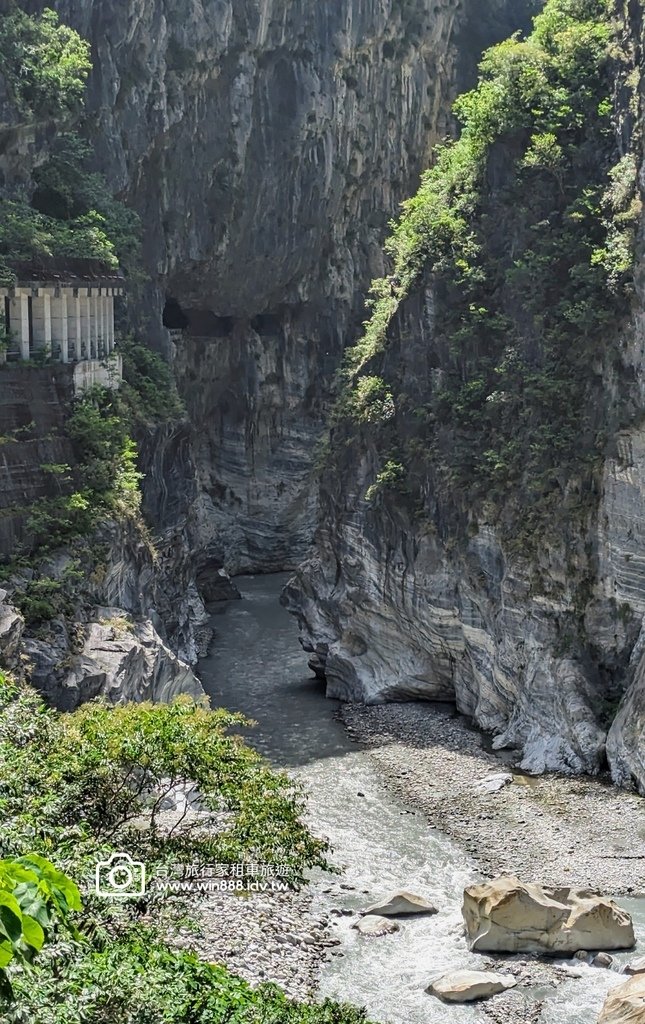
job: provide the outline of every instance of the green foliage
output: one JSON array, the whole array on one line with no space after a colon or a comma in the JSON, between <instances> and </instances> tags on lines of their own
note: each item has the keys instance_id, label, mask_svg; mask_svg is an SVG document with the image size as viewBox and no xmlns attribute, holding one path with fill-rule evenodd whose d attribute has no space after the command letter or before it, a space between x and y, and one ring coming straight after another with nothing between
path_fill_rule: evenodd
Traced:
<instances>
[{"instance_id":1,"label":"green foliage","mask_svg":"<svg viewBox=\"0 0 645 1024\"><path fill-rule=\"evenodd\" d=\"M57 137L48 160L34 171L35 188L32 199L33 208L46 217L67 224L73 235L78 237L78 244L85 249L77 255L88 255L93 246L96 257L114 266L120 265L128 271L129 276L136 272L140 261L141 233L140 221L136 213L112 196L103 175L89 170L93 156L92 146L75 132L70 132ZM94 235L87 235L90 224L94 230ZM75 255L68 251L60 255Z\"/></svg>"},{"instance_id":2,"label":"green foliage","mask_svg":"<svg viewBox=\"0 0 645 1024\"><path fill-rule=\"evenodd\" d=\"M40 257L67 257L97 259L112 267L118 267L118 262L113 244L106 234L104 218L95 211L90 211L70 221L60 221L42 214L35 210L24 200L4 200L2 206L2 227L0 233L0 252L5 259L25 261Z\"/></svg>"},{"instance_id":3,"label":"green foliage","mask_svg":"<svg viewBox=\"0 0 645 1024\"><path fill-rule=\"evenodd\" d=\"M320 1003L306 1004L292 1002L274 985L263 985L255 989L219 965L203 963L190 952L174 953L162 944L150 929L134 932L98 951L92 952L66 966L63 979L54 983L43 971L36 974L36 984L20 986L21 1010L28 1012L30 1024L367 1024L365 1011L326 1000ZM11 1015L6 1024L14 1024Z\"/></svg>"},{"instance_id":4,"label":"green foliage","mask_svg":"<svg viewBox=\"0 0 645 1024\"><path fill-rule=\"evenodd\" d=\"M73 881L53 866L47 859L32 853L23 857L0 860L0 1001L14 998L8 968L18 965L24 967L30 966L45 944L61 926L68 926L74 935L78 934L70 921L70 912L82 910L79 891Z\"/></svg>"},{"instance_id":5,"label":"green foliage","mask_svg":"<svg viewBox=\"0 0 645 1024\"><path fill-rule=\"evenodd\" d=\"M27 529L32 538L32 550L38 550L41 554L61 546L73 538L88 534L96 524L95 511L90 494L86 492L74 491L72 493L54 498L40 500L30 507L26 522Z\"/></svg>"},{"instance_id":6,"label":"green foliage","mask_svg":"<svg viewBox=\"0 0 645 1024\"><path fill-rule=\"evenodd\" d=\"M12 2L8 14L3 15L0 39L0 67L11 96L21 114L31 118L40 119L68 114L77 110L83 98L86 79L91 68L89 44L70 28L59 23L58 14L47 8L39 15L28 15Z\"/></svg>"},{"instance_id":7,"label":"green foliage","mask_svg":"<svg viewBox=\"0 0 645 1024\"><path fill-rule=\"evenodd\" d=\"M42 470L55 484L59 494L34 502L28 509L26 525L31 538L30 551L42 553L57 549L75 538L90 535L102 520L110 517L135 519L141 527L141 481L143 476L138 467L138 448L132 436L136 431L183 415L183 409L170 368L159 355L132 339L127 339L122 346L125 381L119 390L95 386L76 399L66 425L66 433L73 443L76 457L74 464L42 464ZM34 625L61 613L48 595L29 593L22 599L27 620Z\"/></svg>"},{"instance_id":8,"label":"green foliage","mask_svg":"<svg viewBox=\"0 0 645 1024\"><path fill-rule=\"evenodd\" d=\"M100 510L123 515L136 516L140 506L140 481L142 476L137 469L137 448L129 434L130 422L119 393L108 388L94 387L77 400L67 427L68 434L75 444L79 470L85 494L94 513Z\"/></svg>"},{"instance_id":9,"label":"green foliage","mask_svg":"<svg viewBox=\"0 0 645 1024\"><path fill-rule=\"evenodd\" d=\"M46 708L36 693L0 675L0 855L38 876L37 891L31 877L16 878L23 891L7 883L23 914L32 915L47 939L57 923L68 924L69 910L81 911L77 890L69 878L91 881L96 863L123 849L146 863L148 875L180 863L265 862L287 865L295 885L308 867L326 865L327 844L311 835L301 820L305 797L299 785L271 768L235 734L246 723L242 716L211 710L183 698L170 705L135 704L110 708L96 701L67 716ZM119 906L90 893L77 920L73 940L43 953L29 975L13 970L11 998L0 992L0 1017L9 1024L185 1024L234 1024L363 1024L363 1012L328 1002L308 1006L291 1003L277 988L265 986L255 991L220 966L201 963L193 954L171 951L152 922L158 907L153 895L133 896ZM196 785L205 807L216 813L210 826L197 829L181 818L163 828L159 819L162 802L173 787L182 784ZM7 918L18 953L23 951L13 919ZM29 943L40 942L40 933L27 922ZM0 958L2 954L5 916L0 909ZM45 855L63 868L63 876L42 859ZM0 908L2 904L2 864L0 860Z\"/></svg>"},{"instance_id":10,"label":"green foliage","mask_svg":"<svg viewBox=\"0 0 645 1024\"><path fill-rule=\"evenodd\" d=\"M103 175L89 170L92 158L92 147L74 131L59 136L55 141L48 159L34 171L34 191L30 201L19 196L3 200L0 224L0 275L7 283L12 280L11 261L27 261L39 258L64 257L96 259L114 268L120 265L136 277L140 261L140 221L136 214L112 196Z\"/></svg>"},{"instance_id":11,"label":"green foliage","mask_svg":"<svg viewBox=\"0 0 645 1024\"><path fill-rule=\"evenodd\" d=\"M404 468L400 463L390 459L385 464L382 470L378 472L375 482L368 488L365 497L367 501L373 501L379 494L385 490L399 489L401 484L405 479L406 473Z\"/></svg>"},{"instance_id":12,"label":"green foliage","mask_svg":"<svg viewBox=\"0 0 645 1024\"><path fill-rule=\"evenodd\" d=\"M113 708L96 701L67 716L45 709L33 692L22 688L0 675L0 811L4 824L0 842L0 854L15 857L33 852L52 854L77 878L112 851L125 849L152 867L184 854L204 863L264 862L289 865L294 880L300 879L305 868L325 864L326 843L314 838L300 820L305 801L301 788L282 773L275 773L234 731L248 723L243 717L222 710L211 711L183 697L171 705L129 704ZM218 831L197 833L189 823L179 823L170 835L159 827L158 816L165 798L178 784L195 784L207 809L228 814Z\"/></svg>"},{"instance_id":13,"label":"green foliage","mask_svg":"<svg viewBox=\"0 0 645 1024\"><path fill-rule=\"evenodd\" d=\"M441 146L416 195L406 203L386 247L392 262L392 275L374 283L371 295L372 315L360 340L348 354L336 417L370 424L369 441L385 459L392 445L405 450L411 494L450 497L467 511L487 502L506 512L504 523L517 536L539 532L563 506L565 491L574 475L586 495L593 494L592 477L610 428L627 412L605 406L602 372L618 373L619 360L608 343L630 308L636 227L641 213L635 157L618 148L612 122L616 82L629 83L629 68L615 39L609 0L549 0L526 41L515 36L486 52L478 87L458 100L454 109L463 126L459 140ZM422 365L407 374L406 391L380 371L386 344L399 345L401 363L407 361L404 304L414 291L430 287L433 297L426 377ZM391 393L396 417L387 424L365 418L377 380L382 393Z\"/></svg>"},{"instance_id":14,"label":"green foliage","mask_svg":"<svg viewBox=\"0 0 645 1024\"><path fill-rule=\"evenodd\" d=\"M14 591L12 595L13 602L23 615L28 625L38 625L55 617L56 615L71 611L69 600L64 592L62 581L45 576L28 581L25 586Z\"/></svg>"},{"instance_id":15,"label":"green foliage","mask_svg":"<svg viewBox=\"0 0 645 1024\"><path fill-rule=\"evenodd\" d=\"M140 276L140 223L135 213L113 198L103 175L90 170L93 153L92 146L73 131L57 133L50 156L33 171L33 193L30 197L16 193L3 195L0 222L0 284L13 284L12 262L49 258L74 258L97 259L112 267L123 265L132 275ZM10 13L2 18L2 33L0 37L0 67L10 95L23 119L55 118L60 126L66 116L79 112L89 69L89 45L75 31L59 23L57 14L47 9L40 15L28 15L15 4L11 4Z\"/></svg>"},{"instance_id":16,"label":"green foliage","mask_svg":"<svg viewBox=\"0 0 645 1024\"><path fill-rule=\"evenodd\" d=\"M145 424L164 422L182 416L184 411L172 372L167 362L157 353L133 338L126 338L120 345L119 350L122 356L124 384L121 390L121 396L129 408L133 418Z\"/></svg>"},{"instance_id":17,"label":"green foliage","mask_svg":"<svg viewBox=\"0 0 645 1024\"><path fill-rule=\"evenodd\" d=\"M362 376L357 382L356 386L350 394L350 402L346 412L359 423L385 423L395 415L394 401L391 391L380 377L372 376Z\"/></svg>"}]
</instances>

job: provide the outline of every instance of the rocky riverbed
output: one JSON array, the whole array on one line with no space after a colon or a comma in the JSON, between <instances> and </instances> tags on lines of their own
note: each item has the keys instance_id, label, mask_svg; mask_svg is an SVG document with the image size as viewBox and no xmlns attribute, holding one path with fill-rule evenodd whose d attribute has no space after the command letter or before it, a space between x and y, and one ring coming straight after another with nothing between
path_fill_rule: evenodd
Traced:
<instances>
[{"instance_id":1,"label":"rocky riverbed","mask_svg":"<svg viewBox=\"0 0 645 1024\"><path fill-rule=\"evenodd\" d=\"M300 892L235 894L223 892L206 896L196 895L189 901L186 910L187 920L176 932L174 940L177 945L197 951L200 957L210 962L225 964L230 970L255 986L267 981L279 985L289 997L300 1000L313 998L321 963L327 957L338 955L339 940L331 934L329 917L313 913L311 895L306 889Z\"/></svg>"},{"instance_id":2,"label":"rocky riverbed","mask_svg":"<svg viewBox=\"0 0 645 1024\"><path fill-rule=\"evenodd\" d=\"M273 980L295 998L331 998L367 1006L369 1020L393 1024L484 1024L595 1024L606 995L625 976L569 958L545 961L530 954L504 955L473 953L466 946L461 909L465 887L503 872L514 872L527 881L596 888L622 897L627 909L637 914L638 949L618 955L616 968L644 950L645 922L641 901L624 898L645 893L642 800L596 779L566 777L530 778L509 768L451 707L424 703L374 706L340 705L325 699L323 687L308 675L290 620L275 600L285 578L268 576L237 580L244 599L216 609L209 623L216 636L211 655L200 663L200 676L213 705L240 711L258 723L247 737L273 764L291 772L309 792L307 818L313 831L330 839L339 876L317 874L302 893L255 893L242 898L225 893L196 899L176 939L209 960L221 961L253 984ZM446 1006L426 989L440 974L462 970L491 970L514 975L518 984L481 1005ZM364 908L403 888L430 901L439 913L400 920L399 931L376 938L360 935L355 927Z\"/></svg>"},{"instance_id":3,"label":"rocky riverbed","mask_svg":"<svg viewBox=\"0 0 645 1024\"><path fill-rule=\"evenodd\" d=\"M604 778L549 776L532 777L513 771L485 747L485 739L448 705L408 703L374 706L344 705L339 713L351 735L367 747L380 773L404 801L423 811L429 822L453 838L474 858L485 877L508 872L545 885L564 884L595 889L617 896L645 896L645 804L642 797L613 788ZM491 776L504 776L489 786L486 781Z\"/></svg>"}]
</instances>

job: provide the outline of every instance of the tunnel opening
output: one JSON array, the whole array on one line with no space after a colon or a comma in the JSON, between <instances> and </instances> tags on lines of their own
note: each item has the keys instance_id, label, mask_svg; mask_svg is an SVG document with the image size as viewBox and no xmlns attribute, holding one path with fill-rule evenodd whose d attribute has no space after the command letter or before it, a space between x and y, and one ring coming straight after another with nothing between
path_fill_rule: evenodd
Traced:
<instances>
[{"instance_id":1,"label":"tunnel opening","mask_svg":"<svg viewBox=\"0 0 645 1024\"><path fill-rule=\"evenodd\" d=\"M163 326L168 329L173 330L185 330L189 325L189 320L177 300L171 296L167 296L163 312Z\"/></svg>"}]
</instances>

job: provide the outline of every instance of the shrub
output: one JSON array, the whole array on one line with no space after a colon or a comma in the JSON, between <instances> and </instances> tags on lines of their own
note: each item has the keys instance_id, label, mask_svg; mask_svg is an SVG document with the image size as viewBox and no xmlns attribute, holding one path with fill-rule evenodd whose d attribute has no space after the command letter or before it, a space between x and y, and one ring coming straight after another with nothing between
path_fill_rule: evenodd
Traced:
<instances>
[{"instance_id":1,"label":"shrub","mask_svg":"<svg viewBox=\"0 0 645 1024\"><path fill-rule=\"evenodd\" d=\"M58 16L52 9L46 9L39 15L28 15L14 3L10 3L8 14L3 14L0 41L0 61L4 77L14 101L21 113L37 119L67 114L76 110L82 101L86 79L91 68L89 44L72 29L60 23Z\"/></svg>"},{"instance_id":2,"label":"shrub","mask_svg":"<svg viewBox=\"0 0 645 1024\"><path fill-rule=\"evenodd\" d=\"M170 366L159 354L143 344L130 337L120 343L119 350L123 359L123 375L125 385L122 389L122 397L127 404L133 418L144 424L164 422L182 415L184 411Z\"/></svg>"},{"instance_id":3,"label":"shrub","mask_svg":"<svg viewBox=\"0 0 645 1024\"><path fill-rule=\"evenodd\" d=\"M63 977L55 980L42 969L36 972L33 984L20 986L20 1011L28 1012L30 1024L187 1024L368 1024L364 1010L326 1000L317 1005L292 1002L274 985L263 985L255 989L220 965L203 963L194 954L172 952L149 928L133 931L102 949L90 952L66 964ZM6 1024L14 1024L10 1015Z\"/></svg>"},{"instance_id":4,"label":"shrub","mask_svg":"<svg viewBox=\"0 0 645 1024\"><path fill-rule=\"evenodd\" d=\"M0 1002L13 999L9 968L13 966L28 966L60 927L66 926L74 936L78 934L70 921L70 912L82 910L78 888L66 875L59 871L46 859L35 854L0 861Z\"/></svg>"},{"instance_id":5,"label":"shrub","mask_svg":"<svg viewBox=\"0 0 645 1024\"><path fill-rule=\"evenodd\" d=\"M7 1024L227 1024L363 1024L364 1012L330 1002L308 1005L291 1002L274 986L251 987L218 965L202 963L194 954L174 951L164 941L160 916L153 896L134 896L115 905L87 891L82 909L72 877L91 885L97 861L125 849L154 871L179 859L184 863L246 863L266 861L284 865L296 886L307 866L326 866L327 843L313 837L301 820L305 800L301 788L284 774L275 772L232 731L248 723L239 715L209 710L184 698L171 705L124 705L112 708L96 701L67 716L47 709L35 692L0 674L0 853L6 860L0 862L0 971L9 969L13 992L0 992L0 1018ZM172 827L159 825L159 813L164 797L178 784L196 784L205 807L217 812L209 830L192 826L179 817ZM67 927L72 939L45 949L28 975L16 969L40 943ZM43 851L67 873L61 874L42 858ZM22 938L18 932L15 900L20 904ZM69 921L69 911L77 911L76 926ZM12 960L8 959L7 939L11 939Z\"/></svg>"},{"instance_id":6,"label":"shrub","mask_svg":"<svg viewBox=\"0 0 645 1024\"><path fill-rule=\"evenodd\" d=\"M113 708L96 701L67 716L46 710L31 691L21 688L0 674L0 809L5 825L0 841L0 851L4 856L56 852L59 861L80 879L101 853L124 849L154 865L186 852L203 863L266 862L288 866L295 881L302 878L304 868L325 864L326 844L314 838L300 820L304 805L303 791L284 774L275 772L232 731L248 723L241 716L208 709L183 698L170 705L130 704ZM179 784L196 784L206 809L227 812L226 826L216 833L195 834L189 825L180 823L170 836L159 827L158 816L166 795Z\"/></svg>"}]
</instances>

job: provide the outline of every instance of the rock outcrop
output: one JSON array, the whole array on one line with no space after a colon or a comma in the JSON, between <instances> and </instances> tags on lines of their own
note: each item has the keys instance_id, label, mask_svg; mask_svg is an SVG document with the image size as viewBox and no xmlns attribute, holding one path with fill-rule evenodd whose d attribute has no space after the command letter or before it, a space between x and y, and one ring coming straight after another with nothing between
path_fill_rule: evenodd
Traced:
<instances>
[{"instance_id":1,"label":"rock outcrop","mask_svg":"<svg viewBox=\"0 0 645 1024\"><path fill-rule=\"evenodd\" d=\"M431 398L455 369L456 342L447 343L438 308L440 289L430 272L420 274L411 292L400 304L383 343L364 371L398 389L392 418L384 417L378 449L375 424L342 414L331 430L332 454L321 476L321 520L313 555L300 566L284 593L284 603L299 620L303 644L316 675L326 678L328 696L348 701L431 700L454 702L458 710L491 735L495 749L508 749L524 770L598 773L610 765L615 782L645 791L645 690L641 665L645 586L644 535L641 511L645 497L645 436L638 415L645 393L644 338L645 280L642 225L637 249L634 303L624 300L624 322L615 328L613 367L597 365L595 380L603 382L598 400L608 411L601 436L607 440L593 481L582 486L574 471L557 473L559 501L548 528L530 548L512 537L514 485L509 484L497 505L483 497L474 511L465 497L469 484L450 485L456 448L461 444L476 459L460 431L446 428ZM634 81L641 75L640 21L624 10L625 52L634 58ZM486 184L493 197L511 157L501 140L490 153ZM619 151L634 125L632 113L617 111ZM390 456L403 475L378 491L377 483ZM632 158L643 183L641 135L634 132ZM515 519L515 534L533 513L530 503ZM618 394L626 401L619 430L616 411ZM511 234L513 211L504 211ZM446 406L460 401L451 391ZM441 469L431 460L441 451ZM417 423L430 423L424 434ZM471 383L477 388L476 364Z\"/></svg>"},{"instance_id":2,"label":"rock outcrop","mask_svg":"<svg viewBox=\"0 0 645 1024\"><path fill-rule=\"evenodd\" d=\"M503 975L498 973L468 970L462 970L448 973L435 980L427 989L428 993L436 996L445 1002L454 1003L462 1003L485 999L514 987L518 981L511 975Z\"/></svg>"},{"instance_id":3,"label":"rock outcrop","mask_svg":"<svg viewBox=\"0 0 645 1024\"><path fill-rule=\"evenodd\" d=\"M181 530L171 528L157 537L154 546L145 530L133 520L103 523L90 545L81 539L43 561L38 570L20 569L6 583L7 591L0 591L0 640L3 666L26 678L55 706L65 711L99 695L113 701L170 700L181 693L200 699L204 691L191 669L211 634L205 627L207 614L197 589L187 541ZM38 588L44 580L53 596L46 611L37 602ZM12 602L26 609L27 623Z\"/></svg>"},{"instance_id":4,"label":"rock outcrop","mask_svg":"<svg viewBox=\"0 0 645 1024\"><path fill-rule=\"evenodd\" d=\"M607 739L607 756L611 767L614 780L621 785L635 784L645 796L645 630L643 630L631 660L633 675L610 729Z\"/></svg>"},{"instance_id":5,"label":"rock outcrop","mask_svg":"<svg viewBox=\"0 0 645 1024\"><path fill-rule=\"evenodd\" d=\"M30 662L29 672L30 682L42 692L48 703L65 712L95 697L101 696L114 703L125 701L140 701L167 702L183 694L198 700L205 696L201 685L188 665L180 660L165 644L149 620L134 621L119 608L101 608L93 610L91 621L75 629L76 652L68 631L62 623L56 624L46 641L31 637L24 642L25 655Z\"/></svg>"},{"instance_id":6,"label":"rock outcrop","mask_svg":"<svg viewBox=\"0 0 645 1024\"><path fill-rule=\"evenodd\" d=\"M18 669L21 650L21 642L24 630L24 619L9 601L7 591L0 589L0 664L3 668L14 671Z\"/></svg>"},{"instance_id":7,"label":"rock outcrop","mask_svg":"<svg viewBox=\"0 0 645 1024\"><path fill-rule=\"evenodd\" d=\"M645 975L639 975L613 989L608 995L597 1024L641 1024L645 1019Z\"/></svg>"},{"instance_id":8,"label":"rock outcrop","mask_svg":"<svg viewBox=\"0 0 645 1024\"><path fill-rule=\"evenodd\" d=\"M572 954L581 949L628 949L634 947L635 939L631 917L612 900L589 892L570 889L548 889L532 884L524 884L510 875L467 888L464 893L463 913L469 945L474 952L539 952L551 955Z\"/></svg>"}]
</instances>

